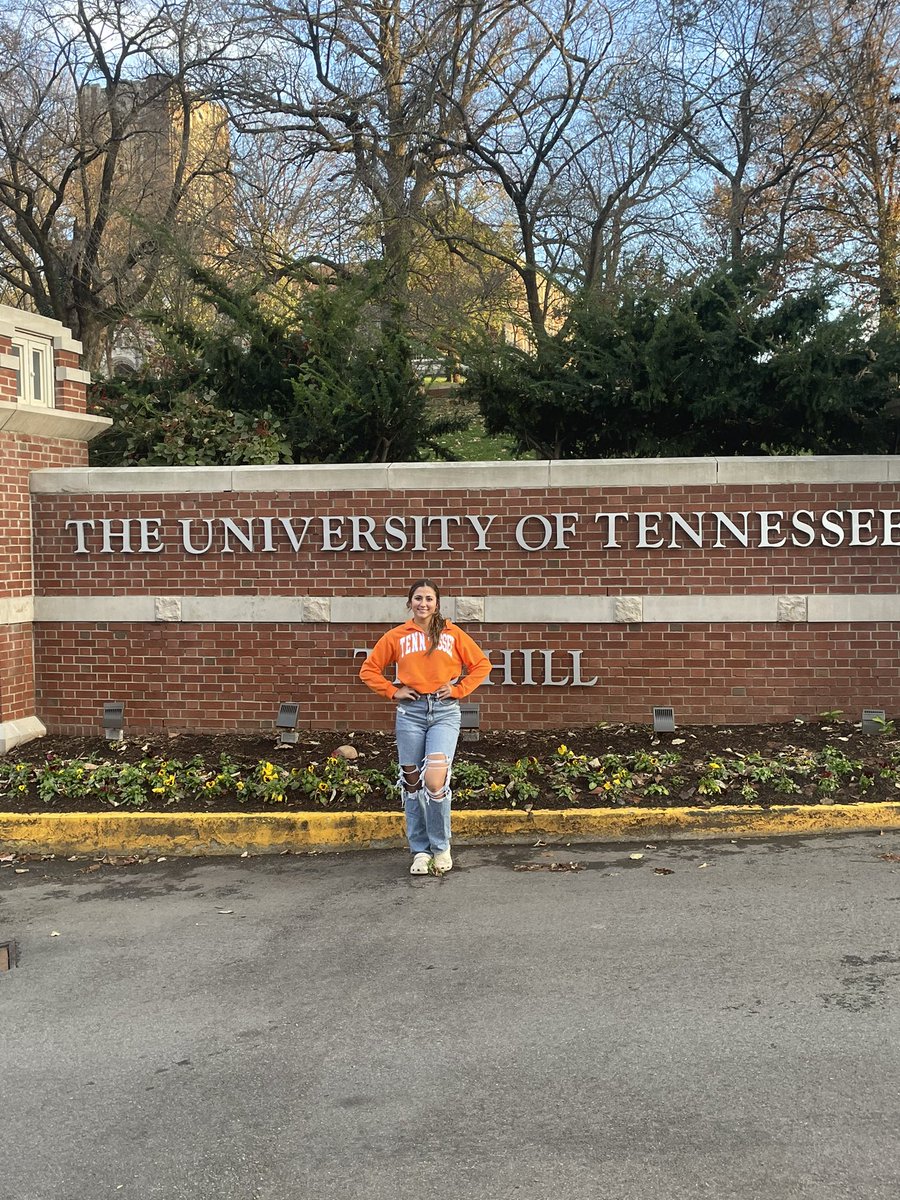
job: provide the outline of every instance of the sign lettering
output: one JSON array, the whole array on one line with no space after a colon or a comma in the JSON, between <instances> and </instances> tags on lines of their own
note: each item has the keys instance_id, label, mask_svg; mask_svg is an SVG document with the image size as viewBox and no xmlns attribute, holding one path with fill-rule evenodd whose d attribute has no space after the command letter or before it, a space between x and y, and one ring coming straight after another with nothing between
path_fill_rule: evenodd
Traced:
<instances>
[{"instance_id":1,"label":"sign lettering","mask_svg":"<svg viewBox=\"0 0 900 1200\"><path fill-rule=\"evenodd\" d=\"M305 550L327 554L457 551L491 552L513 545L529 553L628 548L655 552L671 550L808 548L816 545L829 548L883 546L900 548L900 509L830 509L818 514L810 510L700 511L685 514L674 511L596 512L592 518L573 512L527 513L503 533L497 528L498 514L472 513L442 516L392 514L380 519L367 514L206 517L181 518L167 524L163 516L66 520L64 529L71 534L73 554L106 556L155 554L174 549L195 557Z\"/></svg>"}]
</instances>

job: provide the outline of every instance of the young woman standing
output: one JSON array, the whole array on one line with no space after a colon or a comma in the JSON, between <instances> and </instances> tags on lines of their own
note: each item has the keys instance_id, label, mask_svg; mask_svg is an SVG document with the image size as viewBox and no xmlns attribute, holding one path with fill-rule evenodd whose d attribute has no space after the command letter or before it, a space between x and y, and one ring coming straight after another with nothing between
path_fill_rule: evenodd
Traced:
<instances>
[{"instance_id":1,"label":"young woman standing","mask_svg":"<svg viewBox=\"0 0 900 1200\"><path fill-rule=\"evenodd\" d=\"M470 636L440 613L440 590L431 579L419 579L409 588L407 603L412 618L383 635L362 666L359 677L371 690L397 703L395 727L409 847L413 857L410 874L427 874L432 864L438 873L451 869L450 839L451 767L456 748L460 724L459 701L473 692L488 676L492 664ZM398 682L387 680L383 671L394 663Z\"/></svg>"}]
</instances>

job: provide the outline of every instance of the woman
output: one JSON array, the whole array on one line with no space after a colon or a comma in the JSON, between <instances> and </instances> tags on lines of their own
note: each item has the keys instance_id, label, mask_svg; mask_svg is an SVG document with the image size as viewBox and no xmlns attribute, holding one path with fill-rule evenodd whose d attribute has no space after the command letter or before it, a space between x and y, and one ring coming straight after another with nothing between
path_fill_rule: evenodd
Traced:
<instances>
[{"instance_id":1,"label":"woman","mask_svg":"<svg viewBox=\"0 0 900 1200\"><path fill-rule=\"evenodd\" d=\"M406 604L412 619L386 633L378 642L360 669L360 677L371 690L397 702L395 727L409 846L413 856L410 874L442 873L451 869L450 838L450 774L460 726L459 700L470 694L488 676L492 664L468 634L440 614L440 590L431 579L419 579L410 587ZM385 679L384 670L396 663L397 683Z\"/></svg>"}]
</instances>

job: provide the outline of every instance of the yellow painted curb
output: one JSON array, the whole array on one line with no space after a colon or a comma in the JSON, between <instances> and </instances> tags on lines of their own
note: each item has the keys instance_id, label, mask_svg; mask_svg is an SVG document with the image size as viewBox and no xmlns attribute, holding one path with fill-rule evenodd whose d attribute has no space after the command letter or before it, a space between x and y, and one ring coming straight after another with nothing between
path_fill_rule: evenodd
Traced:
<instances>
[{"instance_id":1,"label":"yellow painted curb","mask_svg":"<svg viewBox=\"0 0 900 1200\"><path fill-rule=\"evenodd\" d=\"M0 849L8 853L201 855L274 854L284 851L324 851L405 846L402 812L320 813L304 812L180 814L130 812L42 814L0 813ZM628 841L638 839L668 839L675 840L820 834L900 828L900 802L810 806L678 808L638 808L566 810L459 810L453 816L454 842L523 843L539 839L590 841Z\"/></svg>"}]
</instances>

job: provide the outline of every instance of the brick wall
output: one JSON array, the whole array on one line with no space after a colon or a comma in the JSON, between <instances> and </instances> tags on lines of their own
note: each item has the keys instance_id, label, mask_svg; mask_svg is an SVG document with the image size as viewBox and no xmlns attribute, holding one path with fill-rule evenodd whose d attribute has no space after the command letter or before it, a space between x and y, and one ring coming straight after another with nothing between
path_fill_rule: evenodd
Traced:
<instances>
[{"instance_id":1,"label":"brick wall","mask_svg":"<svg viewBox=\"0 0 900 1200\"><path fill-rule=\"evenodd\" d=\"M885 547L748 549L733 553L721 548L667 548L664 555L637 550L635 528L616 529L619 548L603 548L604 531L592 522L596 511L726 511L736 518L743 510L807 510L818 516L833 508L882 509L897 505L897 484L573 489L513 489L445 491L423 503L385 491L362 490L350 496L342 493L231 495L196 493L184 495L35 495L35 565L42 594L257 594L364 595L405 591L404 581L424 573L437 575L448 594L559 594L574 590L595 595L705 593L769 594L773 592L895 593L899 571L890 571ZM364 514L376 520L376 541L382 520L399 512L433 511L437 502L443 516L464 518L465 513L497 514L490 530L492 552L478 552L476 531L461 524L452 550L321 552L308 544L295 552L276 524L280 517L299 519L311 513L343 518ZM529 513L576 513L580 531L567 551L528 552L515 544L515 524ZM133 554L102 553L100 530L84 531L91 553L74 554L75 535L65 522L101 518L119 522L130 518ZM231 517L246 534L248 517L257 519L256 540L262 545L261 517L274 517L273 552L251 553L232 535L226 554L219 520ZM161 553L139 553L137 519L162 519L161 528L173 533ZM212 549L202 556L186 554L179 541L180 520L191 521L192 544L202 546L207 535L204 517L216 522ZM121 549L121 525L116 525L114 549Z\"/></svg>"},{"instance_id":2,"label":"brick wall","mask_svg":"<svg viewBox=\"0 0 900 1200\"><path fill-rule=\"evenodd\" d=\"M476 691L484 728L547 728L596 722L649 721L653 705L674 704L679 723L752 723L809 716L838 707L853 715L874 703L894 713L900 711L897 664L900 660L900 626L884 624L849 625L845 623L797 628L746 624L653 625L548 631L545 626L507 625L501 630L468 623L467 629L498 664L493 685ZM366 690L356 678L361 660L353 650L373 644L383 626L203 625L151 625L121 622L84 628L72 623L40 624L35 635L40 674L38 708L49 730L67 732L97 731L104 700L125 699L128 725L133 729L270 729L281 701L301 700L302 724L316 728L387 729L392 715L391 705ZM518 684L501 686L503 647L531 648L533 685L522 686L522 650L513 650L510 668ZM572 670L571 649L582 650L582 679L598 678L593 687L557 686ZM544 686L544 650L552 650L553 686Z\"/></svg>"},{"instance_id":3,"label":"brick wall","mask_svg":"<svg viewBox=\"0 0 900 1200\"><path fill-rule=\"evenodd\" d=\"M80 370L80 346L58 322L0 305L0 751L42 729L36 715L32 612L34 591L33 534L30 482L32 472L81 467L87 465L87 440L109 423L86 415L86 374ZM18 403L14 359L11 354L12 338L20 334L38 337L51 361L47 363L48 384L53 384L49 403L33 406ZM15 730L11 727L24 718L29 724Z\"/></svg>"},{"instance_id":4,"label":"brick wall","mask_svg":"<svg viewBox=\"0 0 900 1200\"><path fill-rule=\"evenodd\" d=\"M32 470L78 466L86 463L87 450L83 442L10 434L0 430L0 491L3 501L0 511L0 600L30 599L34 591L32 556L32 527L29 484ZM27 621L0 625L0 723L35 713L34 672L31 622Z\"/></svg>"},{"instance_id":5,"label":"brick wall","mask_svg":"<svg viewBox=\"0 0 900 1200\"><path fill-rule=\"evenodd\" d=\"M5 720L13 720L35 713L35 692L34 665L31 623L0 626L0 712Z\"/></svg>"}]
</instances>

